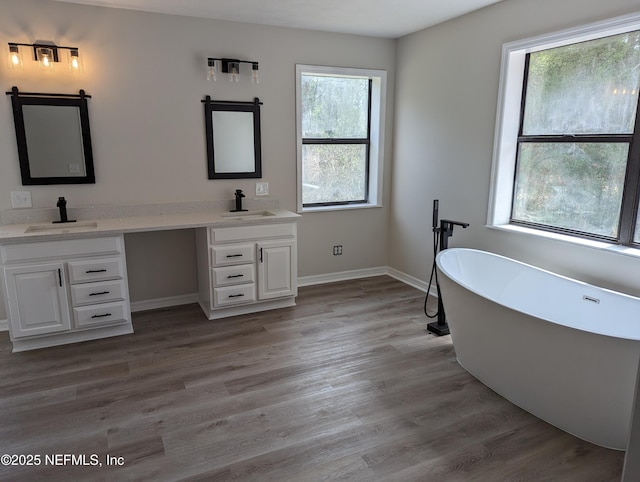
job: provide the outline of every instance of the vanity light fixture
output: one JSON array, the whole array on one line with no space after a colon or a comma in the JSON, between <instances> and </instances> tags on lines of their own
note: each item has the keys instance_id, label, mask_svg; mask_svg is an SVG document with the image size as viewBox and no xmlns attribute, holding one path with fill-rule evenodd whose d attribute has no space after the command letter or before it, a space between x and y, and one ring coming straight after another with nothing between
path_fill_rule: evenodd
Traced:
<instances>
[{"instance_id":1,"label":"vanity light fixture","mask_svg":"<svg viewBox=\"0 0 640 482\"><path fill-rule=\"evenodd\" d=\"M38 41L33 44L9 42L9 67L15 70L23 68L23 62L22 53L20 47L30 47L33 51L33 56L34 60L40 63L41 69L46 71L53 70L53 66L60 61L60 50L68 50L68 64L70 72L82 72L83 68L81 59L78 47L56 46L53 42L43 41Z\"/></svg>"},{"instance_id":2,"label":"vanity light fixture","mask_svg":"<svg viewBox=\"0 0 640 482\"><path fill-rule=\"evenodd\" d=\"M226 73L230 82L238 82L240 73L240 64L251 64L251 81L255 84L259 83L259 63L255 61L248 61L224 58L207 58L207 80L216 82L218 73L217 62L220 62L221 72Z\"/></svg>"}]
</instances>

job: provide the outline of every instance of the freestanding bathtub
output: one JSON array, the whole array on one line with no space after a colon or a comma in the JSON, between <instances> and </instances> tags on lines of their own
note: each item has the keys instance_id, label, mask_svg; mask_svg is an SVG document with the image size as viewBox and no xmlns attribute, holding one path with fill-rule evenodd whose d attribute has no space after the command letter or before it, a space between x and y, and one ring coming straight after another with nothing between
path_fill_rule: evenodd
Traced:
<instances>
[{"instance_id":1,"label":"freestanding bathtub","mask_svg":"<svg viewBox=\"0 0 640 482\"><path fill-rule=\"evenodd\" d=\"M472 375L509 401L553 425L584 440L609 448L625 450L628 442L636 378L640 356L640 299L583 283L498 255L473 249L453 248L439 253L436 259L444 307L458 361Z\"/></svg>"}]
</instances>

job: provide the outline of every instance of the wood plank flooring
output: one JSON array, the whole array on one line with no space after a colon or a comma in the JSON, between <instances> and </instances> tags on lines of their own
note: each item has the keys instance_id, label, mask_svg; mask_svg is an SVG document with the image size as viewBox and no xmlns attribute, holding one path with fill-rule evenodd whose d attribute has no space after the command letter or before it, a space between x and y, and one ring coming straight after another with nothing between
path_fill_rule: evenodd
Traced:
<instances>
[{"instance_id":1,"label":"wood plank flooring","mask_svg":"<svg viewBox=\"0 0 640 482\"><path fill-rule=\"evenodd\" d=\"M438 338L426 333L422 293L390 277L380 277L301 288L296 307L208 322L197 305L134 314L134 335L14 354L6 333L0 334L0 454L40 455L40 466L0 466L0 479L15 481L123 480L292 481L619 481L625 454L601 448L572 437L510 404L470 376L457 364L450 336ZM45 459L54 454L85 455L87 465L73 465L79 460ZM106 465L107 454L114 458L123 465Z\"/></svg>"}]
</instances>

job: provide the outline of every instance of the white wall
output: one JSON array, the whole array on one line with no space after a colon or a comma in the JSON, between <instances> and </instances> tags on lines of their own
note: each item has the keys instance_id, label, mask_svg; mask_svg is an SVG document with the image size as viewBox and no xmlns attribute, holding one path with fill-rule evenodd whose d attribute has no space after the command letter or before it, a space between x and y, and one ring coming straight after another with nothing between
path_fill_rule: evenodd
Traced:
<instances>
[{"instance_id":1,"label":"white wall","mask_svg":"<svg viewBox=\"0 0 640 482\"><path fill-rule=\"evenodd\" d=\"M388 71L388 118L393 119L395 44L393 40L261 26L229 22L76 5L40 0L2 0L0 7L0 78L5 91L16 85L23 91L72 93L83 87L92 96L89 105L97 183L93 185L21 186L10 97L0 98L0 209L10 209L10 191L26 189L32 192L34 208L54 207L58 196L66 196L69 207L90 205L232 199L236 187L250 194L255 192L255 180L207 180L203 105L199 102L208 94L218 100L251 100L256 96L261 99L263 180L269 182L271 195L280 199L282 209L296 209L295 63L381 69ZM381 209L305 214L299 225L299 276L305 276L387 265L389 180L386 181L384 197L387 204ZM146 276L161 251L165 253L166 271L157 275L172 281L172 273L194 260L187 252L193 250L192 236L159 236L147 242L155 244L154 255L146 255L144 237L127 242L127 257L138 259L128 267L133 301L182 294L193 287L196 280L175 276L174 285L149 289ZM78 77L64 71L44 76L25 52L25 69L17 74L8 69L7 42L31 42L50 39L60 45L78 46L84 59L85 74ZM253 86L245 70L239 84L232 84L221 78L215 83L206 81L206 58L210 56L260 61L261 84ZM386 135L387 172L393 144L391 127ZM332 244L343 244L345 253L340 257L332 256ZM6 317L0 300L0 319Z\"/></svg>"},{"instance_id":2,"label":"white wall","mask_svg":"<svg viewBox=\"0 0 640 482\"><path fill-rule=\"evenodd\" d=\"M432 199L440 199L440 216L470 222L471 228L464 230L457 228L449 246L468 246L496 252L589 282L640 296L640 259L617 255L557 242L496 231L485 227L486 222L502 44L509 42L634 12L640 8L637 0L586 1L582 0L507 0L465 16L403 38L398 41L396 77L396 109L390 252L390 263L392 267L423 280L428 279L432 260L431 215Z\"/></svg>"}]
</instances>

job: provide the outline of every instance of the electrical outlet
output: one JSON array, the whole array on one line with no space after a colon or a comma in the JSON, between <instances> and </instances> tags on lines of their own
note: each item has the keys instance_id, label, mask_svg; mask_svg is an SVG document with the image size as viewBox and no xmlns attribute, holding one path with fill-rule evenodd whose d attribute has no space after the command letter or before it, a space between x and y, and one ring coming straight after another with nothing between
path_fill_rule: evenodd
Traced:
<instances>
[{"instance_id":1,"label":"electrical outlet","mask_svg":"<svg viewBox=\"0 0 640 482\"><path fill-rule=\"evenodd\" d=\"M265 196L269 194L269 183L267 182L256 182L256 196Z\"/></svg>"},{"instance_id":2,"label":"electrical outlet","mask_svg":"<svg viewBox=\"0 0 640 482\"><path fill-rule=\"evenodd\" d=\"M11 198L11 202L12 208L32 208L32 204L31 193L30 191L10 191Z\"/></svg>"},{"instance_id":3,"label":"electrical outlet","mask_svg":"<svg viewBox=\"0 0 640 482\"><path fill-rule=\"evenodd\" d=\"M333 255L335 256L344 254L343 253L343 246L341 245L334 245L333 248Z\"/></svg>"}]
</instances>

